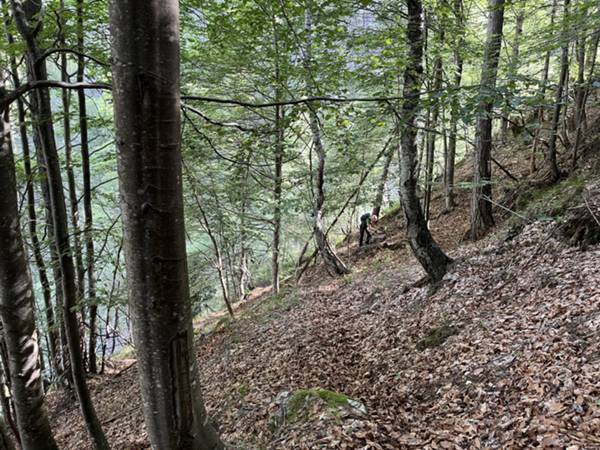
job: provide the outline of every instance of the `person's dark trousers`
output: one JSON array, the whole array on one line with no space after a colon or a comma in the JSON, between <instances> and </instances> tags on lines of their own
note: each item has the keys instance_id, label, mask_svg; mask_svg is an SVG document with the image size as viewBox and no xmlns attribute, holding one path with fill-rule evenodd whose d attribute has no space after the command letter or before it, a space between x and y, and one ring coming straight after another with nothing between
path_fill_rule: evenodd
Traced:
<instances>
[{"instance_id":1,"label":"person's dark trousers","mask_svg":"<svg viewBox=\"0 0 600 450\"><path fill-rule=\"evenodd\" d=\"M361 224L360 229L360 237L359 246L363 246L364 236L366 233L366 244L369 244L371 237L371 235L366 224Z\"/></svg>"}]
</instances>

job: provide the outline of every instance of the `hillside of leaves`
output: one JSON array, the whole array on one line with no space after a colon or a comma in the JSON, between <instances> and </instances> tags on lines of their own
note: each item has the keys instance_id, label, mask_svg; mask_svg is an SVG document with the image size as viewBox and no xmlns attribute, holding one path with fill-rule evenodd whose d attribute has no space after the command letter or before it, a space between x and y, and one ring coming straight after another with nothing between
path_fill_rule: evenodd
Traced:
<instances>
[{"instance_id":1,"label":"hillside of leaves","mask_svg":"<svg viewBox=\"0 0 600 450\"><path fill-rule=\"evenodd\" d=\"M220 313L196 322L197 354L207 409L231 449L474 449L545 448L590 449L600 447L600 205L600 184L596 121L586 144L587 159L581 169L554 187L543 187L516 170L528 166L523 160L527 155L517 143L506 147L496 158L506 172L497 190L498 202L513 212L497 209L498 225L492 234L477 243L461 242L468 225L468 190L460 191L458 209L443 215L441 195L434 199L432 233L456 262L438 286L427 284L405 241L400 211L391 211L381 222L373 245L358 249L355 236L337 250L354 268L350 275L334 280L320 266L311 268L299 284L288 282L280 296L258 291L236 309L236 321ZM112 373L91 378L90 384L103 426L114 449L149 449L142 417L135 360L112 361ZM56 436L62 449L90 449L75 399L60 391L48 394ZM465 163L458 172L466 182L471 168Z\"/></svg>"}]
</instances>

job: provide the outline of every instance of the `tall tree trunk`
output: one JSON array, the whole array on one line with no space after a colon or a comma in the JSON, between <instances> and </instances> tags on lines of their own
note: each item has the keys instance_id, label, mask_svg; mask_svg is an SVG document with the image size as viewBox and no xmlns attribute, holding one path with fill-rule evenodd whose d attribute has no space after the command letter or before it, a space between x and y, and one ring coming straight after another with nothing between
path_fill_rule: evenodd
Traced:
<instances>
[{"instance_id":1,"label":"tall tree trunk","mask_svg":"<svg viewBox=\"0 0 600 450\"><path fill-rule=\"evenodd\" d=\"M81 352L79 346L80 340L77 317L74 310L77 305L77 292L74 265L68 227L68 221L63 188L62 178L53 128L50 95L48 89L37 89L33 96L32 113L35 119L47 174L51 210L60 270L64 300L63 308L65 329L67 336L73 380L90 437L96 449L108 449L109 447L94 409L86 383ZM30 81L47 80L46 64L39 60L43 54L37 43L37 34L41 28L41 3L30 1L11 0L14 18L18 29L27 45L28 74Z\"/></svg>"},{"instance_id":2,"label":"tall tree trunk","mask_svg":"<svg viewBox=\"0 0 600 450\"><path fill-rule=\"evenodd\" d=\"M588 123L588 117L587 112L585 107L587 104L587 100L591 91L591 84L594 77L595 69L597 65L597 59L598 47L600 43L600 30L596 30L590 38L591 39L591 43L588 49L588 54L586 58L586 64L588 67L588 72L586 88L586 97L584 102L583 119L582 129L584 133L587 131Z\"/></svg>"},{"instance_id":3,"label":"tall tree trunk","mask_svg":"<svg viewBox=\"0 0 600 450\"><path fill-rule=\"evenodd\" d=\"M45 222L47 239L50 243L49 247L50 263L55 292L55 327L57 331L60 345L60 364L59 379L69 387L72 383L72 370L71 370L69 346L65 325L64 300L64 293L61 270L60 271L59 253L56 245L52 245L56 242L52 213L50 191L45 160L43 153L42 140L39 130L39 126L33 126L33 137L38 171L41 179L40 184L41 191L45 213ZM31 105L36 105L35 92L30 95L30 101ZM36 113L32 110L32 118L36 118Z\"/></svg>"},{"instance_id":4,"label":"tall tree trunk","mask_svg":"<svg viewBox=\"0 0 600 450\"><path fill-rule=\"evenodd\" d=\"M385 189L389 174L389 170L392 162L395 150L394 146L390 146L386 153L382 173L378 185L374 205L372 212L375 215L379 216L381 211L382 206L384 197Z\"/></svg>"},{"instance_id":5,"label":"tall tree trunk","mask_svg":"<svg viewBox=\"0 0 600 450\"><path fill-rule=\"evenodd\" d=\"M540 142L543 125L545 118L545 109L546 89L549 77L549 71L551 52L548 50L545 55L540 92L540 99L541 103L537 111L538 121L538 127L535 133L530 160L530 173L533 174L537 169L536 164L536 160L539 143ZM557 0L553 0L550 18L550 26L554 26L557 6Z\"/></svg>"},{"instance_id":6,"label":"tall tree trunk","mask_svg":"<svg viewBox=\"0 0 600 450\"><path fill-rule=\"evenodd\" d=\"M89 149L88 126L86 98L84 90L78 90L79 121L83 179L83 196L85 220L84 227L84 236L86 251L85 269L87 277L87 297L89 305L89 327L88 360L89 369L91 373L97 373L96 350L96 340L97 304L95 258L93 235L93 218L92 195ZM84 39L85 34L84 27L84 0L77 0L77 46L79 53L77 63L77 82L85 82Z\"/></svg>"},{"instance_id":7,"label":"tall tree trunk","mask_svg":"<svg viewBox=\"0 0 600 450\"><path fill-rule=\"evenodd\" d=\"M227 283L221 250L217 238L212 229L209 221L198 194L196 186L196 181L192 176L190 172L186 170L191 187L192 193L196 202L196 206L200 212L202 220L202 224L209 237L212 244L215 257L215 267L216 267L223 298L228 312L232 318L235 318L234 312L232 306Z\"/></svg>"},{"instance_id":8,"label":"tall tree trunk","mask_svg":"<svg viewBox=\"0 0 600 450\"><path fill-rule=\"evenodd\" d=\"M509 61L508 74L507 97L504 102L501 124L501 134L502 142L506 142L506 140L511 111L511 98L517 86L515 78L518 74L518 69L520 50L520 42L523 31L525 13L523 9L519 9L516 13L515 24L515 29L514 40L512 44L512 54Z\"/></svg>"},{"instance_id":9,"label":"tall tree trunk","mask_svg":"<svg viewBox=\"0 0 600 450\"><path fill-rule=\"evenodd\" d=\"M280 246L281 240L282 200L283 166L285 131L284 129L285 113L283 106L277 105L275 109L275 151L273 191L273 200L274 204L273 219L272 258L271 264L272 268L272 279L273 293L278 294L280 290ZM280 50L277 23L274 16L272 22L274 37L275 63L275 99L278 103L282 98L282 80L280 62Z\"/></svg>"},{"instance_id":10,"label":"tall tree trunk","mask_svg":"<svg viewBox=\"0 0 600 450\"><path fill-rule=\"evenodd\" d=\"M456 25L459 36L456 48L454 50L455 68L453 84L455 91L452 98L450 116L450 128L448 138L448 148L444 171L444 188L445 212L449 212L455 207L454 194L454 180L458 126L460 104L459 103L458 94L462 80L463 66L463 58L462 54L464 41L462 34L464 30L464 21L462 0L454 0L454 13L456 17Z\"/></svg>"},{"instance_id":11,"label":"tall tree trunk","mask_svg":"<svg viewBox=\"0 0 600 450\"><path fill-rule=\"evenodd\" d=\"M500 52L501 48L504 17L504 0L489 0L489 13L486 48L482 65L479 98L479 115L477 122L473 163L473 182L471 206L471 221L470 236L471 240L477 240L490 228L495 224L492 213L491 158L492 146L492 114Z\"/></svg>"},{"instance_id":12,"label":"tall tree trunk","mask_svg":"<svg viewBox=\"0 0 600 450\"><path fill-rule=\"evenodd\" d=\"M333 273L337 275L349 274L349 270L343 262L338 256L328 240L324 230L323 215L323 209L325 200L324 187L324 178L326 154L322 143L320 126L315 104L309 104L309 124L312 136L312 144L318 160L317 170L314 176L315 201L313 215L313 227L316 246L317 246L327 268ZM305 7L305 21L306 43L304 51L303 60L306 81L307 95L310 97L314 94L315 90L312 71L312 62L313 4L312 0L306 0Z\"/></svg>"},{"instance_id":13,"label":"tall tree trunk","mask_svg":"<svg viewBox=\"0 0 600 450\"><path fill-rule=\"evenodd\" d=\"M586 105L590 90L590 84L593 78L594 70L596 65L597 51L600 40L600 32L595 32L591 40L588 61L589 70L587 78L587 83L584 78L585 64L586 60L585 55L585 45L581 45L578 51L578 57L579 69L578 76L581 87L577 97L577 125L575 142L573 148L572 167L573 171L576 167L579 156L579 149L583 134L586 128Z\"/></svg>"},{"instance_id":14,"label":"tall tree trunk","mask_svg":"<svg viewBox=\"0 0 600 450\"><path fill-rule=\"evenodd\" d=\"M72 154L73 149L71 135L71 112L70 108L71 102L71 94L69 89L63 89L61 97L63 112L63 125L65 157L70 208L70 218L73 237L73 248L75 259L75 263L77 298L77 304L80 306L84 296L84 277L83 262L80 238L79 217L79 209ZM66 53L61 53L60 60L61 80L66 83L70 82L68 70L68 61ZM85 321L82 308L82 318L80 326L80 333L81 339L80 346L85 355L84 339L85 331L83 324ZM59 38L61 48L67 47L62 32ZM65 10L64 0L61 0L61 10ZM62 24L63 30L67 23Z\"/></svg>"},{"instance_id":15,"label":"tall tree trunk","mask_svg":"<svg viewBox=\"0 0 600 450\"><path fill-rule=\"evenodd\" d=\"M401 134L400 183L401 202L406 218L408 239L414 255L434 282L442 279L451 260L441 249L434 240L429 231L416 193L417 181L415 174L417 156L416 133L415 123L419 108L422 68L423 47L422 34L422 4L420 0L407 0L408 12L408 22L406 36L409 47L408 60L404 75L402 117L406 120Z\"/></svg>"},{"instance_id":16,"label":"tall tree trunk","mask_svg":"<svg viewBox=\"0 0 600 450\"><path fill-rule=\"evenodd\" d=\"M28 226L36 267L43 295L48 338L48 348L51 367L54 374L60 374L59 351L60 344L58 333L56 329L52 301L52 295L46 267L37 230L37 220L34 183L31 161L31 154L27 129L25 108L22 99L18 98L17 103L17 115L22 149L25 174L28 184L27 195ZM21 86L16 59L12 56L10 60L13 85L15 89ZM5 22L7 33L7 40L9 44L13 44L15 40L9 31L10 23L10 18L6 10ZM6 0L1 0L0 5L6 7Z\"/></svg>"},{"instance_id":17,"label":"tall tree trunk","mask_svg":"<svg viewBox=\"0 0 600 450\"><path fill-rule=\"evenodd\" d=\"M436 131L438 123L440 108L439 102L436 98L439 94L442 88L443 80L443 72L442 57L441 53L436 56L433 71L434 81L433 88L433 92L430 96L431 112L431 118L428 127L431 131L428 131L428 138L426 148L426 164L427 166L425 187L426 186L424 206L425 219L427 222L430 218L431 203L434 178L435 148L437 135ZM444 32L440 29L440 43L444 43Z\"/></svg>"},{"instance_id":18,"label":"tall tree trunk","mask_svg":"<svg viewBox=\"0 0 600 450\"><path fill-rule=\"evenodd\" d=\"M247 291L246 291L251 275L248 266L248 245L247 241L248 237L247 230L247 213L249 206L248 183L249 183L250 160L252 155L252 151L245 151L245 157L244 164L241 168L242 186L240 192L240 203L239 217L240 221L239 236L240 250L238 259L239 263L237 268L238 282L238 293L237 297L238 301L242 300L246 297ZM235 245L234 250L235 253Z\"/></svg>"},{"instance_id":19,"label":"tall tree trunk","mask_svg":"<svg viewBox=\"0 0 600 450\"><path fill-rule=\"evenodd\" d=\"M58 449L51 431L44 405L44 401L37 332L35 327L33 287L20 228L15 170L8 119L8 110L0 112L0 198L0 313L9 359L8 364L11 376L11 386L14 397L19 435L24 450L33 450Z\"/></svg>"},{"instance_id":20,"label":"tall tree trunk","mask_svg":"<svg viewBox=\"0 0 600 450\"><path fill-rule=\"evenodd\" d=\"M281 230L282 213L281 212L282 196L284 137L284 130L283 126L284 116L284 112L283 107L277 105L275 113L276 142L275 145L275 168L273 194L274 208L273 220L272 263L272 279L273 293L278 294L280 290L280 252ZM277 89L279 93L279 86Z\"/></svg>"},{"instance_id":21,"label":"tall tree trunk","mask_svg":"<svg viewBox=\"0 0 600 450\"><path fill-rule=\"evenodd\" d=\"M557 137L562 108L565 101L563 93L567 79L569 60L569 39L568 35L569 31L568 26L569 8L570 0L564 0L562 44L560 70L559 81L557 86L549 139L548 148L546 156L546 164L549 170L548 182L553 183L558 181L560 177L560 172L557 159Z\"/></svg>"},{"instance_id":22,"label":"tall tree trunk","mask_svg":"<svg viewBox=\"0 0 600 450\"><path fill-rule=\"evenodd\" d=\"M573 146L573 152L571 168L574 170L576 166L578 150L582 134L582 126L584 119L585 108L584 104L586 95L585 76L586 36L581 36L577 39L576 46L576 51L578 67L577 83L575 89L575 111L576 131L575 142Z\"/></svg>"},{"instance_id":23,"label":"tall tree trunk","mask_svg":"<svg viewBox=\"0 0 600 450\"><path fill-rule=\"evenodd\" d=\"M225 448L210 423L201 396L192 324L185 237L181 161L179 10L178 1L112 0L109 5L110 26L113 42L113 88L118 156L118 166L124 234L124 245L129 294L129 304L134 324L134 332L142 390L143 408L147 430L152 447L159 450L192 449L210 450Z\"/></svg>"}]
</instances>

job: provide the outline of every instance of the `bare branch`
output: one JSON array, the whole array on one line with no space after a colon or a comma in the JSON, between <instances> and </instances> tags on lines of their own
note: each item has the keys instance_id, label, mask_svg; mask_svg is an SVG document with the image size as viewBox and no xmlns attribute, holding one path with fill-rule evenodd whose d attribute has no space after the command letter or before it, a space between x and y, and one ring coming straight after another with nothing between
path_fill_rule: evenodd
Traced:
<instances>
[{"instance_id":1,"label":"bare branch","mask_svg":"<svg viewBox=\"0 0 600 450\"><path fill-rule=\"evenodd\" d=\"M88 89L109 90L113 89L111 85L107 83L91 83L85 82L71 83L54 80L37 80L28 82L13 90L9 91L4 91L0 89L0 112L6 110L10 105L12 103L30 91L35 89L52 88L57 88L77 90Z\"/></svg>"},{"instance_id":2,"label":"bare branch","mask_svg":"<svg viewBox=\"0 0 600 450\"><path fill-rule=\"evenodd\" d=\"M94 62L99 65L105 67L110 67L110 64L97 58L90 55L71 48L56 48L48 50L44 53L36 60L36 64L39 64L50 56L57 53L68 53L76 55L84 58Z\"/></svg>"}]
</instances>

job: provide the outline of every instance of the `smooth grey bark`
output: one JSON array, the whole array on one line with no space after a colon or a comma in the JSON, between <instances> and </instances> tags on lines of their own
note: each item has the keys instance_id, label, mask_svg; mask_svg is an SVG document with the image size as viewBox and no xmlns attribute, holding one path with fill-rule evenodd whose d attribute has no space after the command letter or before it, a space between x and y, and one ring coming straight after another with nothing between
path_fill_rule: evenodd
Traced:
<instances>
[{"instance_id":1,"label":"smooth grey bark","mask_svg":"<svg viewBox=\"0 0 600 450\"><path fill-rule=\"evenodd\" d=\"M62 89L61 97L63 112L63 130L65 157L67 178L70 210L70 219L73 238L73 247L75 266L76 280L77 304L80 305L84 297L84 276L82 249L80 239L79 214L79 208L72 154L73 150L71 131L71 92L67 89ZM68 63L67 54L63 52L60 56L60 63L61 81L67 83L71 80L68 71ZM84 339L85 333L82 325L85 321L84 312L81 308L82 316L80 324L81 348L85 355ZM60 47L66 47L64 36L61 32L59 39ZM65 11L65 5L64 0L61 0L61 10ZM67 23L62 22L62 30Z\"/></svg>"},{"instance_id":2,"label":"smooth grey bark","mask_svg":"<svg viewBox=\"0 0 600 450\"><path fill-rule=\"evenodd\" d=\"M250 197L248 194L248 187L250 162L252 155L252 151L246 151L244 165L240 167L241 173L241 187L239 195L240 201L240 207L238 215L240 220L239 229L239 244L240 248L238 261L237 274L237 283L238 287L237 296L238 301L245 299L247 292L247 288L250 282L251 276L250 270L248 266L248 259L249 255L247 225L247 214L250 204ZM235 244L232 250L235 251Z\"/></svg>"},{"instance_id":3,"label":"smooth grey bark","mask_svg":"<svg viewBox=\"0 0 600 450\"><path fill-rule=\"evenodd\" d=\"M20 227L15 169L8 118L8 110L0 112L0 198L0 318L2 322L4 339L8 352L8 366L11 376L11 387L13 394L20 439L24 450L57 450L45 409L37 331L35 327L33 286Z\"/></svg>"},{"instance_id":4,"label":"smooth grey bark","mask_svg":"<svg viewBox=\"0 0 600 450\"><path fill-rule=\"evenodd\" d=\"M274 148L275 152L273 190L273 200L274 204L273 215L273 231L271 269L273 293L278 294L280 290L280 245L281 241L282 203L283 166L285 135L284 125L285 119L285 111L283 106L277 105L275 108L275 144ZM280 62L280 49L277 23L274 16L272 22L274 38L275 62L275 99L278 103L282 98L282 80Z\"/></svg>"},{"instance_id":5,"label":"smooth grey bark","mask_svg":"<svg viewBox=\"0 0 600 450\"><path fill-rule=\"evenodd\" d=\"M575 88L575 110L576 134L572 152L573 151L571 168L575 169L578 156L578 148L579 148L583 130L582 127L584 121L585 111L585 99L586 95L585 78L585 66L586 44L586 36L580 36L577 40L575 47L578 66L577 81Z\"/></svg>"},{"instance_id":6,"label":"smooth grey bark","mask_svg":"<svg viewBox=\"0 0 600 450\"><path fill-rule=\"evenodd\" d=\"M86 98L85 90L78 90L79 123L82 163L84 216L84 238L86 251L85 266L87 281L87 297L89 305L89 326L88 359L88 368L91 373L97 373L96 343L97 339L97 291L96 287L97 279L95 265L95 253L92 229L93 225L92 190L89 151L89 140ZM85 48L84 11L84 0L77 0L76 8L77 46L79 53L77 57L77 82L83 83L85 79L85 62L84 58Z\"/></svg>"},{"instance_id":7,"label":"smooth grey bark","mask_svg":"<svg viewBox=\"0 0 600 450\"><path fill-rule=\"evenodd\" d=\"M444 197L445 205L444 212L450 212L455 206L454 193L456 152L458 128L458 124L460 112L460 104L457 95L453 95L451 104L447 154L444 170ZM456 17L456 26L459 36L457 46L454 50L455 68L453 84L456 93L458 91L462 82L463 66L463 58L462 54L464 41L463 35L464 25L463 7L462 0L454 0L454 13Z\"/></svg>"},{"instance_id":8,"label":"smooth grey bark","mask_svg":"<svg viewBox=\"0 0 600 450\"><path fill-rule=\"evenodd\" d=\"M377 188L376 196L374 201L374 205L372 213L379 216L381 211L385 191L385 187L388 179L390 167L392 162L395 150L396 149L391 145L385 156L384 164L382 172Z\"/></svg>"},{"instance_id":9,"label":"smooth grey bark","mask_svg":"<svg viewBox=\"0 0 600 450\"><path fill-rule=\"evenodd\" d=\"M585 51L585 45L582 43L578 50L578 58L579 70L578 74L579 90L577 97L576 114L577 125L575 142L573 146L572 169L575 170L579 156L579 149L583 133L586 128L586 122L587 118L586 109L587 101L590 91L590 84L593 78L597 57L597 52L600 39L600 32L596 32L591 39L588 58L587 62L589 66L589 70L586 82L584 73L586 60ZM584 40L584 36L580 39Z\"/></svg>"},{"instance_id":10,"label":"smooth grey bark","mask_svg":"<svg viewBox=\"0 0 600 450\"><path fill-rule=\"evenodd\" d=\"M489 10L486 47L483 60L479 94L479 114L477 121L473 162L473 182L471 204L471 221L469 235L471 240L477 240L490 228L495 224L492 213L491 156L492 148L492 115L498 67L502 41L502 35L504 20L504 0L489 0Z\"/></svg>"},{"instance_id":11,"label":"smooth grey bark","mask_svg":"<svg viewBox=\"0 0 600 450\"><path fill-rule=\"evenodd\" d=\"M564 0L563 9L563 25L561 54L559 79L556 91L553 111L550 129L550 133L546 158L546 165L549 170L548 183L554 183L558 181L560 177L560 170L558 166L557 155L557 143L558 129L562 111L565 100L563 95L565 88L569 66L569 31L568 26L569 8L570 0Z\"/></svg>"},{"instance_id":12,"label":"smooth grey bark","mask_svg":"<svg viewBox=\"0 0 600 450\"><path fill-rule=\"evenodd\" d=\"M435 58L433 72L434 79L433 90L429 98L431 114L427 128L434 131L429 131L427 136L426 151L426 179L425 186L424 207L423 207L426 221L430 220L430 214L434 176L435 150L437 135L435 131L437 127L440 113L440 108L439 101L435 98L442 89L443 81L443 70L442 55L438 54ZM440 29L440 41L443 45L444 39L444 32Z\"/></svg>"},{"instance_id":13,"label":"smooth grey bark","mask_svg":"<svg viewBox=\"0 0 600 450\"><path fill-rule=\"evenodd\" d=\"M37 219L35 194L31 161L31 152L28 133L25 108L23 101L20 97L16 102L17 106L17 116L22 147L25 176L28 181L27 194L28 228L35 262L42 291L47 329L49 358L51 367L54 374L60 374L60 345L59 336L55 326L54 310L52 303L52 294L46 266L37 229ZM21 84L16 60L13 55L10 60L11 68L11 76L14 88L18 89ZM13 44L15 39L9 31L10 25L10 18L6 9L5 23L8 43ZM6 4L5 0L1 0L0 5L5 8Z\"/></svg>"},{"instance_id":14,"label":"smooth grey bark","mask_svg":"<svg viewBox=\"0 0 600 450\"><path fill-rule=\"evenodd\" d=\"M282 212L281 214L282 192L283 164L284 142L284 131L283 127L284 115L283 107L277 106L275 112L276 143L275 144L275 160L274 165L275 169L273 191L274 210L273 213L273 229L272 252L272 279L273 293L278 294L280 290L280 252Z\"/></svg>"},{"instance_id":15,"label":"smooth grey bark","mask_svg":"<svg viewBox=\"0 0 600 450\"><path fill-rule=\"evenodd\" d=\"M75 311L77 304L77 292L75 270L69 234L67 213L63 188L62 177L52 121L52 111L49 90L41 88L34 91L32 97L32 115L35 120L37 134L46 172L52 224L54 232L55 248L57 253L62 285L64 322L74 385L89 434L95 448L99 450L107 450L109 446L96 414L86 382L80 345L79 325ZM41 18L41 2L11 0L11 4L16 26L26 44L28 75L29 81L47 80L46 63L41 59L43 52L36 40L42 25Z\"/></svg>"},{"instance_id":16,"label":"smooth grey bark","mask_svg":"<svg viewBox=\"0 0 600 450\"><path fill-rule=\"evenodd\" d=\"M401 134L400 183L401 202L406 219L408 240L414 255L434 282L441 280L446 272L451 260L441 249L432 237L423 214L417 195L417 180L416 175L417 153L416 137L417 131L415 123L419 108L423 69L422 65L423 51L422 26L422 4L420 0L407 0L408 14L408 20L406 38L409 48L408 60L404 75L402 115L405 121Z\"/></svg>"},{"instance_id":17,"label":"smooth grey bark","mask_svg":"<svg viewBox=\"0 0 600 450\"><path fill-rule=\"evenodd\" d=\"M541 139L541 135L545 114L545 108L546 90L549 77L550 55L551 57L550 50L548 50L545 55L542 75L541 86L539 96L540 94L541 103L537 111L538 125L535 135L530 158L530 173L533 174L536 170L536 164L537 150ZM550 26L553 27L555 20L557 5L557 0L553 0L550 18Z\"/></svg>"},{"instance_id":18,"label":"smooth grey bark","mask_svg":"<svg viewBox=\"0 0 600 450\"><path fill-rule=\"evenodd\" d=\"M521 9L516 12L514 41L512 43L512 54L509 60L508 69L509 82L507 91L512 92L514 91L516 84L513 78L518 74L518 68L520 52L520 43L523 32L525 13L523 9ZM501 126L501 134L502 142L505 142L507 135L511 112L510 103L510 93L508 98L505 99L502 115Z\"/></svg>"},{"instance_id":19,"label":"smooth grey bark","mask_svg":"<svg viewBox=\"0 0 600 450\"><path fill-rule=\"evenodd\" d=\"M319 120L315 104L309 104L309 126L311 131L313 148L317 156L317 169L314 175L314 191L313 230L316 245L327 269L336 275L342 275L350 272L328 241L324 228L323 217L323 209L325 201L324 184L325 162L326 158L325 149L322 142ZM305 22L306 44L303 53L303 61L307 94L310 98L314 95L315 89L311 67L312 67L313 13L313 0L305 0Z\"/></svg>"},{"instance_id":20,"label":"smooth grey bark","mask_svg":"<svg viewBox=\"0 0 600 450\"><path fill-rule=\"evenodd\" d=\"M197 192L195 181L189 173L188 171L192 193L196 202L196 205L201 215L203 227L207 233L212 244L215 257L215 264L221 288L222 295L228 312L232 318L236 318L233 310L224 268L222 253L217 238L210 225L210 223L202 205L200 198Z\"/></svg>"},{"instance_id":21,"label":"smooth grey bark","mask_svg":"<svg viewBox=\"0 0 600 450\"><path fill-rule=\"evenodd\" d=\"M210 423L202 400L193 338L184 224L181 153L179 9L177 0L113 0L109 3L110 31L112 36L113 88L119 178L129 299L142 391L144 417L152 447L157 450L223 449L223 445Z\"/></svg>"}]
</instances>

